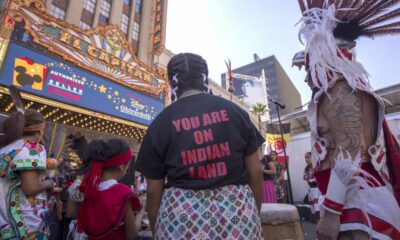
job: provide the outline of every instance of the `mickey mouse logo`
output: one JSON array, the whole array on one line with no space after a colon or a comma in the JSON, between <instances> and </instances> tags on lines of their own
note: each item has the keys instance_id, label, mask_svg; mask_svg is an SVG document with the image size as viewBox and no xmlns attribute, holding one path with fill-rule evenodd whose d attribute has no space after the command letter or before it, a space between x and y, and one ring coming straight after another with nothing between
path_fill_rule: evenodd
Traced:
<instances>
[{"instance_id":1,"label":"mickey mouse logo","mask_svg":"<svg viewBox=\"0 0 400 240\"><path fill-rule=\"evenodd\" d=\"M47 67L37 63L35 63L31 60L27 58L16 58L15 61L14 74L13 81L13 85L20 86L29 86L33 89L41 91L43 89L44 79L45 75L46 77Z\"/></svg>"}]
</instances>

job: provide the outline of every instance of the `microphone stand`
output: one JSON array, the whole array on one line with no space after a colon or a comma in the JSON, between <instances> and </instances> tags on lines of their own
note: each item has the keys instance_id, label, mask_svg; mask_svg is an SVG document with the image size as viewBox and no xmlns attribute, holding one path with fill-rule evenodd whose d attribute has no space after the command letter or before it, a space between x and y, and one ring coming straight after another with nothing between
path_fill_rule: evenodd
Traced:
<instances>
[{"instance_id":1,"label":"microphone stand","mask_svg":"<svg viewBox=\"0 0 400 240\"><path fill-rule=\"evenodd\" d=\"M289 159L287 159L286 148L286 144L283 137L282 124L280 116L280 112L279 110L280 106L278 106L278 104L274 102L274 103L276 107L278 118L279 125L281 138L282 140L284 154L284 158L286 162L286 169L288 178L287 182L287 186L286 186L288 194L288 202L293 205L293 200L291 184L290 176L289 171Z\"/></svg>"}]
</instances>

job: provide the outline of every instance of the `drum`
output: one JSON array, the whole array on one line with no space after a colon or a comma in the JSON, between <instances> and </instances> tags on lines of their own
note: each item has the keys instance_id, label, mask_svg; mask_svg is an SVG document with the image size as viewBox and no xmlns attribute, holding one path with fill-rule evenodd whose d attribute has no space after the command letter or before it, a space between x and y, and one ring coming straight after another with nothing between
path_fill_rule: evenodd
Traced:
<instances>
[{"instance_id":1,"label":"drum","mask_svg":"<svg viewBox=\"0 0 400 240\"><path fill-rule=\"evenodd\" d=\"M261 210L261 221L265 240L282 240L286 239L297 240L302 240L304 239L300 223L300 218L296 207L292 205L286 204L279 204L263 203Z\"/></svg>"}]
</instances>

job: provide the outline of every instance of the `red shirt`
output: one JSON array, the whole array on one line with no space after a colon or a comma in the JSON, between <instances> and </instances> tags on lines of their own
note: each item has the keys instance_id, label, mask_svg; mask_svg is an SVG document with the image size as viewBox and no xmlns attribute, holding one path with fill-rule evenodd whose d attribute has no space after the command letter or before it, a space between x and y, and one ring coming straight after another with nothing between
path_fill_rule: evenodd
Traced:
<instances>
[{"instance_id":1,"label":"red shirt","mask_svg":"<svg viewBox=\"0 0 400 240\"><path fill-rule=\"evenodd\" d=\"M95 240L126 239L126 233L125 226L123 221L127 206L130 203L134 211L140 211L140 200L134 195L129 187L123 184L118 184L118 183L105 190L99 191L95 199L86 200L81 204L80 211L83 211L85 222L83 220L84 230L87 235L89 240Z\"/></svg>"}]
</instances>

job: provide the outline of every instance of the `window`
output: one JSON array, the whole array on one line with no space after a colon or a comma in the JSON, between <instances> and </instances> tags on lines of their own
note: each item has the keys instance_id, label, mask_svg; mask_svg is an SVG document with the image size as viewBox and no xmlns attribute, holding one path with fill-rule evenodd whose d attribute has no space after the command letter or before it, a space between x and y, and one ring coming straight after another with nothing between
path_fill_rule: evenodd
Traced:
<instances>
[{"instance_id":1,"label":"window","mask_svg":"<svg viewBox=\"0 0 400 240\"><path fill-rule=\"evenodd\" d=\"M86 23L82 21L80 21L80 28L83 30L87 30L91 28L91 26Z\"/></svg>"},{"instance_id":2,"label":"window","mask_svg":"<svg viewBox=\"0 0 400 240\"><path fill-rule=\"evenodd\" d=\"M137 14L138 13L139 13L141 9L141 0L136 0L135 10Z\"/></svg>"},{"instance_id":3,"label":"window","mask_svg":"<svg viewBox=\"0 0 400 240\"><path fill-rule=\"evenodd\" d=\"M110 16L111 8L111 4L105 0L103 0L100 10L100 14L101 14L106 17L108 18Z\"/></svg>"},{"instance_id":4,"label":"window","mask_svg":"<svg viewBox=\"0 0 400 240\"><path fill-rule=\"evenodd\" d=\"M104 0L103 1L101 5L99 19L99 24L107 24L109 23L109 19L111 10L111 5L108 1Z\"/></svg>"},{"instance_id":5,"label":"window","mask_svg":"<svg viewBox=\"0 0 400 240\"><path fill-rule=\"evenodd\" d=\"M140 27L138 23L136 22L134 22L133 25L133 34L132 36L133 40L138 41L139 39L139 35Z\"/></svg>"},{"instance_id":6,"label":"window","mask_svg":"<svg viewBox=\"0 0 400 240\"><path fill-rule=\"evenodd\" d=\"M65 16L65 11L60 8L56 7L55 5L51 5L49 14L58 19L60 19L64 20Z\"/></svg>"},{"instance_id":7,"label":"window","mask_svg":"<svg viewBox=\"0 0 400 240\"><path fill-rule=\"evenodd\" d=\"M88 10L89 12L93 13L95 12L96 2L98 0L85 0L84 5L84 9Z\"/></svg>"},{"instance_id":8,"label":"window","mask_svg":"<svg viewBox=\"0 0 400 240\"><path fill-rule=\"evenodd\" d=\"M130 6L131 2L131 0L124 0L124 4L128 6Z\"/></svg>"},{"instance_id":9,"label":"window","mask_svg":"<svg viewBox=\"0 0 400 240\"><path fill-rule=\"evenodd\" d=\"M126 34L128 30L129 18L127 15L123 14L122 16L121 25L121 30Z\"/></svg>"}]
</instances>

